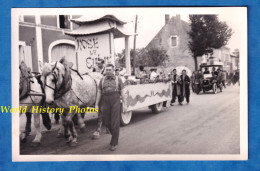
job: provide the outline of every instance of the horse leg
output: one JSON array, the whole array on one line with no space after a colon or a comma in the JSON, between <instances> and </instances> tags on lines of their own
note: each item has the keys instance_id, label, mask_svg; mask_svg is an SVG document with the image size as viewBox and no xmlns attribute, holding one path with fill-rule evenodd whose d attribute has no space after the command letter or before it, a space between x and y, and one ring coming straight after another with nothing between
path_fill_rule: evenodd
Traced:
<instances>
[{"instance_id":1,"label":"horse leg","mask_svg":"<svg viewBox=\"0 0 260 171\"><path fill-rule=\"evenodd\" d=\"M33 114L34 118L34 126L36 131L36 135L34 139L31 144L31 146L38 146L40 145L42 136L40 126L40 114L35 113Z\"/></svg>"},{"instance_id":2,"label":"horse leg","mask_svg":"<svg viewBox=\"0 0 260 171\"><path fill-rule=\"evenodd\" d=\"M58 133L56 137L59 138L63 138L65 135L65 131L64 127L65 129L64 125L64 121L63 117L61 117L61 121L62 123L59 127Z\"/></svg>"},{"instance_id":3,"label":"horse leg","mask_svg":"<svg viewBox=\"0 0 260 171\"><path fill-rule=\"evenodd\" d=\"M58 113L54 113L55 123L58 124L59 124L60 116L60 114Z\"/></svg>"},{"instance_id":4,"label":"horse leg","mask_svg":"<svg viewBox=\"0 0 260 171\"><path fill-rule=\"evenodd\" d=\"M77 138L78 136L73 122L71 121L73 120L69 121L69 129L71 133L73 138L72 141L71 140L69 145L72 146L72 147L77 145Z\"/></svg>"},{"instance_id":5,"label":"horse leg","mask_svg":"<svg viewBox=\"0 0 260 171\"><path fill-rule=\"evenodd\" d=\"M98 117L98 127L94 133L93 132L92 139L98 139L99 138L101 134L102 122L102 115L100 111L99 110Z\"/></svg>"},{"instance_id":6,"label":"horse leg","mask_svg":"<svg viewBox=\"0 0 260 171\"><path fill-rule=\"evenodd\" d=\"M23 131L20 135L20 140L23 144L24 143L27 141L27 135L28 137L31 131L31 119L32 113L28 112L26 112L26 124L24 132Z\"/></svg>"},{"instance_id":7,"label":"horse leg","mask_svg":"<svg viewBox=\"0 0 260 171\"><path fill-rule=\"evenodd\" d=\"M71 118L69 117L71 116L68 116L62 115L62 121L64 129L64 136L67 141L65 142L69 143L73 140L73 136L71 134L70 126L70 122L72 122Z\"/></svg>"},{"instance_id":8,"label":"horse leg","mask_svg":"<svg viewBox=\"0 0 260 171\"><path fill-rule=\"evenodd\" d=\"M28 136L31 131L31 121L32 113L30 112L26 112L26 116L27 120L26 121L26 125L25 130L28 134Z\"/></svg>"},{"instance_id":9,"label":"horse leg","mask_svg":"<svg viewBox=\"0 0 260 171\"><path fill-rule=\"evenodd\" d=\"M75 115L72 117L72 121L74 122L74 125L79 125L78 121L79 119L78 120L77 115Z\"/></svg>"},{"instance_id":10,"label":"horse leg","mask_svg":"<svg viewBox=\"0 0 260 171\"><path fill-rule=\"evenodd\" d=\"M81 132L84 133L85 131L85 125L82 115L82 113L77 113L78 124Z\"/></svg>"},{"instance_id":11,"label":"horse leg","mask_svg":"<svg viewBox=\"0 0 260 171\"><path fill-rule=\"evenodd\" d=\"M50 130L52 125L51 126L51 121L49 115L49 113L42 113L41 116L42 114L42 118L43 124L47 130Z\"/></svg>"},{"instance_id":12,"label":"horse leg","mask_svg":"<svg viewBox=\"0 0 260 171\"><path fill-rule=\"evenodd\" d=\"M65 122L62 116L61 119L62 125L61 123L60 127L58 131L58 133L56 137L59 138L64 138L62 137L68 138L70 135L70 131L68 130L69 129L65 130L65 126L64 125Z\"/></svg>"}]
</instances>

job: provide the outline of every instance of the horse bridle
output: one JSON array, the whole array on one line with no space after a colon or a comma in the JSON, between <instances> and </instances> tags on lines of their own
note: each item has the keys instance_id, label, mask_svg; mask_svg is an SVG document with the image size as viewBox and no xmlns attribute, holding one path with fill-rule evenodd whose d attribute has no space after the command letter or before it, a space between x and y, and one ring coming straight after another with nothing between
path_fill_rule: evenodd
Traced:
<instances>
[{"instance_id":1,"label":"horse bridle","mask_svg":"<svg viewBox=\"0 0 260 171\"><path fill-rule=\"evenodd\" d=\"M45 84L44 82L44 89L45 87L45 86L51 89L55 92L56 88L57 78L58 77L54 71L55 70L57 65L57 60L55 64L55 65L51 72L50 72L45 75L45 82L44 80ZM53 75L55 80L55 87L51 87L51 86L47 84L46 79L47 75L48 77L49 75Z\"/></svg>"}]
</instances>

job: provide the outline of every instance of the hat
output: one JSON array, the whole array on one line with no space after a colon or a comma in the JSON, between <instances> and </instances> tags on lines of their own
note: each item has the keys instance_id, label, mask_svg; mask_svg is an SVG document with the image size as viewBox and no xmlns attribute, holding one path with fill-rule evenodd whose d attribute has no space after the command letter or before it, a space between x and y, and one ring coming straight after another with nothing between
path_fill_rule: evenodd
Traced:
<instances>
[{"instance_id":1,"label":"hat","mask_svg":"<svg viewBox=\"0 0 260 171\"><path fill-rule=\"evenodd\" d=\"M98 65L100 63L102 63L103 65L104 61L103 59L98 59L97 61Z\"/></svg>"}]
</instances>

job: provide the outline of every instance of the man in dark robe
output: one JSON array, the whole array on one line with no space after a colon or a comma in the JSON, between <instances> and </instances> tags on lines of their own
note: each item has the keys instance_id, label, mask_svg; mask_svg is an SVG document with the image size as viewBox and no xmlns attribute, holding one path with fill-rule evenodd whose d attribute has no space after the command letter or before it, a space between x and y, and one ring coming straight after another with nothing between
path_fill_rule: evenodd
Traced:
<instances>
[{"instance_id":1,"label":"man in dark robe","mask_svg":"<svg viewBox=\"0 0 260 171\"><path fill-rule=\"evenodd\" d=\"M184 100L184 96L186 98L186 102L189 103L190 101L190 79L188 75L186 74L186 70L184 70L182 71L181 80L181 91L182 101Z\"/></svg>"}]
</instances>

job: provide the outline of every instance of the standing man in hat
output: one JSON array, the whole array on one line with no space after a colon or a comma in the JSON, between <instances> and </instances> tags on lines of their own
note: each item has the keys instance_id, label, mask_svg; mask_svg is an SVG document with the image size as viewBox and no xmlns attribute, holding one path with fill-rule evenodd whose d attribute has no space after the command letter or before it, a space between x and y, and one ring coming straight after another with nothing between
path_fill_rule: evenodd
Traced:
<instances>
[{"instance_id":1,"label":"standing man in hat","mask_svg":"<svg viewBox=\"0 0 260 171\"><path fill-rule=\"evenodd\" d=\"M173 106L174 106L175 101L176 103L176 98L178 98L179 105L182 105L181 87L180 85L181 85L180 81L180 77L181 76L177 75L177 70L175 69L174 68L171 75L170 73L170 77L169 75L172 85L172 97L170 105ZM167 101L164 101L163 103L163 107L166 107L167 103Z\"/></svg>"},{"instance_id":2,"label":"standing man in hat","mask_svg":"<svg viewBox=\"0 0 260 171\"><path fill-rule=\"evenodd\" d=\"M110 143L110 150L112 151L116 150L118 144L119 134L120 125L121 109L122 105L120 99L122 99L124 105L125 103L125 99L123 91L124 87L122 80L117 76L115 76L114 71L114 65L112 64L107 64L106 67L106 75L101 80L98 88L98 92L95 107L96 108L100 107L99 110L101 110L103 114L105 124L109 130L112 136ZM99 105L100 99L101 101L101 105Z\"/></svg>"},{"instance_id":3,"label":"standing man in hat","mask_svg":"<svg viewBox=\"0 0 260 171\"><path fill-rule=\"evenodd\" d=\"M186 69L182 70L181 81L181 89L182 101L184 100L184 96L186 98L186 102L189 103L190 99L189 101L190 95L190 79L188 75L186 74L186 70L184 70Z\"/></svg>"},{"instance_id":4,"label":"standing man in hat","mask_svg":"<svg viewBox=\"0 0 260 171\"><path fill-rule=\"evenodd\" d=\"M181 90L180 83L180 78L177 74L177 70L175 69L173 69L173 74L171 79L172 81L172 96L171 105L172 107L176 100L176 97L178 97L178 101L181 106L182 104L182 99L180 95L181 95L181 93L180 88Z\"/></svg>"}]
</instances>

